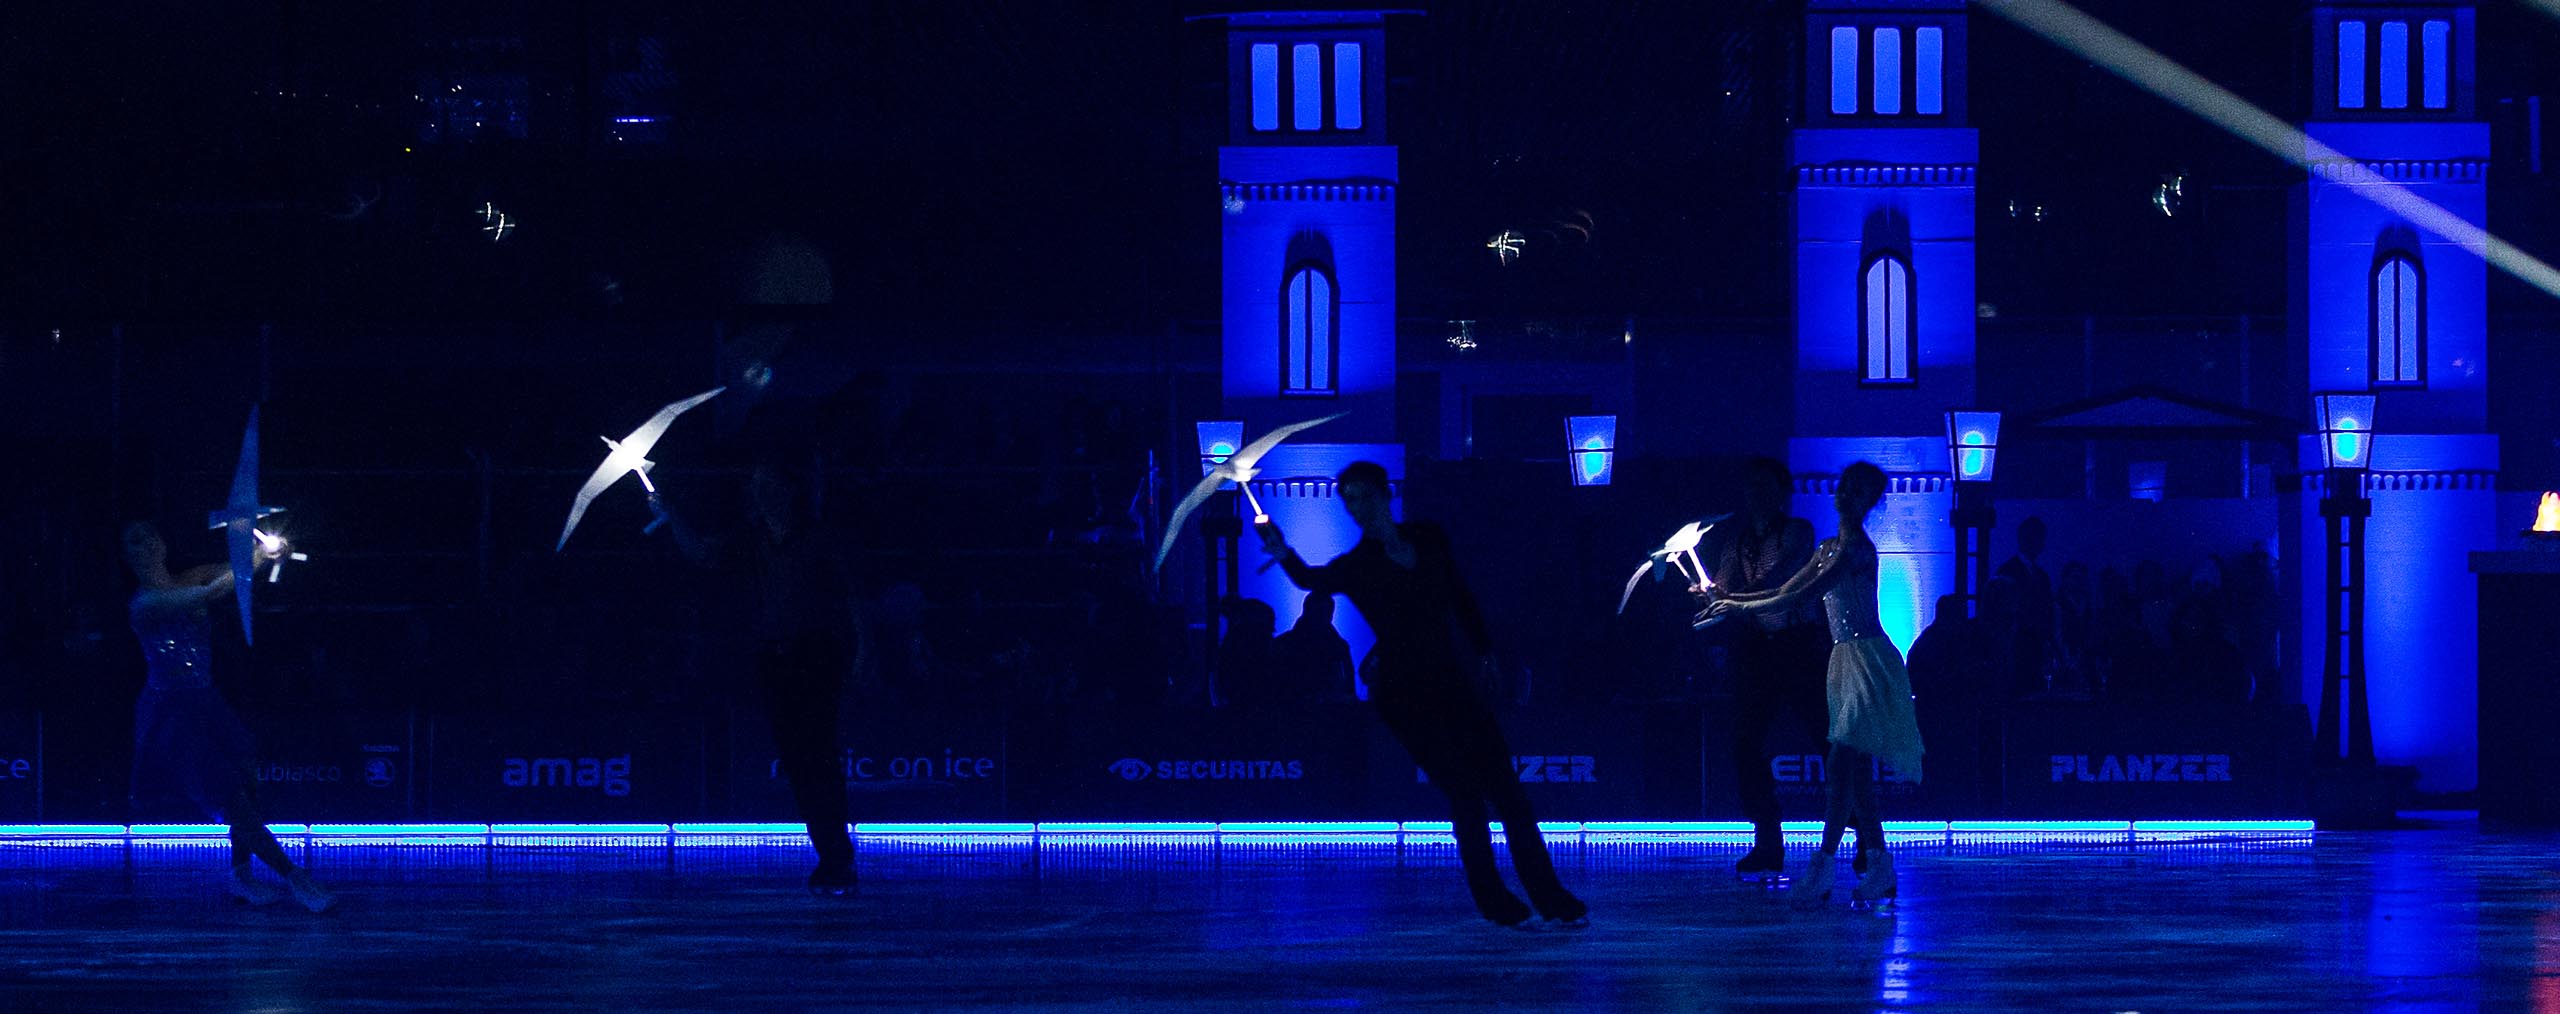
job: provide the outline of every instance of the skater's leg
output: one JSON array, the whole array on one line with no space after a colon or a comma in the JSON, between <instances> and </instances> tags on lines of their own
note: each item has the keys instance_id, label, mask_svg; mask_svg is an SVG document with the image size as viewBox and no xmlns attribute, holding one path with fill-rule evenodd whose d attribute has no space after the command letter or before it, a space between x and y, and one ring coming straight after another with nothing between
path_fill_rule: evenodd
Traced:
<instances>
[{"instance_id":1,"label":"skater's leg","mask_svg":"<svg viewBox=\"0 0 2560 1014\"><path fill-rule=\"evenodd\" d=\"M769 650L758 660L765 705L781 768L819 859L820 877L850 879L854 856L847 826L850 812L837 759L836 730L841 654L817 643L795 643L779 650Z\"/></svg>"},{"instance_id":2,"label":"skater's leg","mask_svg":"<svg viewBox=\"0 0 2560 1014\"><path fill-rule=\"evenodd\" d=\"M252 790L244 786L235 790L222 815L225 821L232 852L231 861L235 870L244 870L254 859L263 861L279 875L290 875L297 868L281 845L266 826Z\"/></svg>"},{"instance_id":3,"label":"skater's leg","mask_svg":"<svg viewBox=\"0 0 2560 1014\"><path fill-rule=\"evenodd\" d=\"M1452 829L1470 893L1483 916L1500 925L1515 925L1529 918L1532 910L1504 886L1497 869L1485 813L1486 787L1480 773L1460 761L1447 725L1448 701L1441 699L1418 700L1408 694L1373 695L1373 702L1392 735L1405 747L1425 776L1450 804Z\"/></svg>"},{"instance_id":4,"label":"skater's leg","mask_svg":"<svg viewBox=\"0 0 2560 1014\"><path fill-rule=\"evenodd\" d=\"M1468 698L1452 710L1451 727L1459 761L1468 769L1503 826L1513 868L1538 912L1547 918L1570 922L1587 916L1587 907L1561 884L1537 823L1535 811L1514 769L1511 750L1492 712L1477 701Z\"/></svg>"},{"instance_id":5,"label":"skater's leg","mask_svg":"<svg viewBox=\"0 0 2560 1014\"><path fill-rule=\"evenodd\" d=\"M1767 747L1768 734L1789 697L1777 664L1784 660L1765 636L1751 632L1738 643L1733 655L1736 678L1732 760L1742 815L1755 826L1755 847L1736 865L1738 874L1774 873L1783 868L1784 851L1780 825L1781 811ZM1791 674L1803 679L1810 674Z\"/></svg>"}]
</instances>

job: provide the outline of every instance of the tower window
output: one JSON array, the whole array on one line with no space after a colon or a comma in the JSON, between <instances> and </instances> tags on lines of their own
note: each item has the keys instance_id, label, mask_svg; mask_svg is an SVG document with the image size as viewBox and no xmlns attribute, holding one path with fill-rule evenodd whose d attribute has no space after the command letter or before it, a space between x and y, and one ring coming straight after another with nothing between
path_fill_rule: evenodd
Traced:
<instances>
[{"instance_id":1,"label":"tower window","mask_svg":"<svg viewBox=\"0 0 2560 1014\"><path fill-rule=\"evenodd\" d=\"M1279 57L1277 44L1252 44L1250 52L1252 119L1253 130L1271 131L1279 129Z\"/></svg>"},{"instance_id":2,"label":"tower window","mask_svg":"<svg viewBox=\"0 0 2560 1014\"><path fill-rule=\"evenodd\" d=\"M2340 21L2337 26L2337 106L2342 109L2363 109L2366 104L2365 80L2367 57L2366 50L2367 28L2363 21Z\"/></svg>"},{"instance_id":3,"label":"tower window","mask_svg":"<svg viewBox=\"0 0 2560 1014\"><path fill-rule=\"evenodd\" d=\"M1944 30L1938 26L1917 27L1914 34L1914 56L1915 70L1913 111L1920 115L1941 115L1944 111L1943 91L1944 63Z\"/></svg>"},{"instance_id":4,"label":"tower window","mask_svg":"<svg viewBox=\"0 0 2560 1014\"><path fill-rule=\"evenodd\" d=\"M2448 107L2448 86L2450 23L2443 21L2429 21L2424 23L2421 36L2422 54L2422 105L2428 109L2444 109Z\"/></svg>"},{"instance_id":5,"label":"tower window","mask_svg":"<svg viewBox=\"0 0 2560 1014\"><path fill-rule=\"evenodd\" d=\"M2412 256L2395 252L2382 258L2375 268L2372 287L2371 342L2371 379L2375 385L2419 385L2424 383L2424 278Z\"/></svg>"},{"instance_id":6,"label":"tower window","mask_svg":"<svg viewBox=\"0 0 2560 1014\"><path fill-rule=\"evenodd\" d=\"M1361 44L1354 42L1333 44L1335 95L1334 127L1343 130L1359 130L1363 127Z\"/></svg>"},{"instance_id":7,"label":"tower window","mask_svg":"<svg viewBox=\"0 0 2560 1014\"><path fill-rule=\"evenodd\" d=\"M2378 106L2385 109L2404 109L2408 107L2409 93L2409 38L2408 23L2399 21L2389 21L2380 24L2380 49L2378 90Z\"/></svg>"},{"instance_id":8,"label":"tower window","mask_svg":"<svg viewBox=\"0 0 2560 1014\"><path fill-rule=\"evenodd\" d=\"M1873 108L1875 113L1882 115L1896 115L1902 111L1901 30L1897 28L1881 28L1874 31Z\"/></svg>"},{"instance_id":9,"label":"tower window","mask_svg":"<svg viewBox=\"0 0 2560 1014\"><path fill-rule=\"evenodd\" d=\"M1284 297L1281 361L1283 395L1330 395L1336 393L1335 368L1338 358L1334 331L1338 320L1338 295L1330 271L1318 264L1303 264L1290 271Z\"/></svg>"},{"instance_id":10,"label":"tower window","mask_svg":"<svg viewBox=\"0 0 2560 1014\"><path fill-rule=\"evenodd\" d=\"M1861 377L1864 382L1882 384L1909 383L1912 379L1912 316L1916 308L1909 265L1899 254L1887 254L1871 260L1863 272L1860 285L1861 313L1860 317Z\"/></svg>"},{"instance_id":11,"label":"tower window","mask_svg":"<svg viewBox=\"0 0 2560 1014\"><path fill-rule=\"evenodd\" d=\"M1323 128L1323 101L1321 47L1311 42L1292 46L1293 108L1293 127L1301 131L1315 131Z\"/></svg>"},{"instance_id":12,"label":"tower window","mask_svg":"<svg viewBox=\"0 0 2560 1014\"><path fill-rule=\"evenodd\" d=\"M1831 29L1830 100L1830 112L1843 115L1855 114L1858 110L1859 33L1855 27L1842 26Z\"/></svg>"}]
</instances>

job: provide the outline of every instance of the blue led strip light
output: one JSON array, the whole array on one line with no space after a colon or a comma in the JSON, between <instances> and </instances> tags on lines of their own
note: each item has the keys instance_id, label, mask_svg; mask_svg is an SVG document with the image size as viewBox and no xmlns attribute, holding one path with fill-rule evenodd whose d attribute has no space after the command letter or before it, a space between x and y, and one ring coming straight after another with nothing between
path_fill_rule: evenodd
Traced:
<instances>
[{"instance_id":1,"label":"blue led strip light","mask_svg":"<svg viewBox=\"0 0 2560 1014\"><path fill-rule=\"evenodd\" d=\"M1122 836L1213 837L1383 835L1448 836L1451 832L1448 822L1320 821L1316 822L1086 822L870 823L854 825L855 833L868 837L979 837ZM802 825L781 823L513 823L505 824L419 823L411 824L270 824L279 837L321 840L366 838L445 839L516 837L616 839L790 836L802 834ZM1995 837L2024 836L2092 837L2215 834L2302 835L2317 830L2309 819L2241 819L2237 820L2087 820L1889 821L1884 830L1894 836ZM1 840L224 840L224 825L194 824L132 825L100 824L0 825ZM1603 821L1599 822L1540 822L1546 836L1625 836L1731 838L1751 835L1752 824L1732 821ZM1820 832L1819 822L1793 821L1782 824L1782 831L1794 836Z\"/></svg>"}]
</instances>

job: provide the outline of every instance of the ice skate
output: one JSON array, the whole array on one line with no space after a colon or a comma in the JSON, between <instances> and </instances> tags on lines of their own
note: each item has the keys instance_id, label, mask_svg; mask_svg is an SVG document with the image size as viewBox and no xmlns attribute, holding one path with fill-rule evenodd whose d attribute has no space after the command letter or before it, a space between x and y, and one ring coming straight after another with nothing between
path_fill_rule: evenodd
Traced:
<instances>
[{"instance_id":1,"label":"ice skate","mask_svg":"<svg viewBox=\"0 0 2560 1014\"><path fill-rule=\"evenodd\" d=\"M1867 871L1861 878L1853 892L1853 907L1866 908L1888 905L1897 897L1898 887L1895 869L1889 853L1877 848L1872 854Z\"/></svg>"},{"instance_id":2,"label":"ice skate","mask_svg":"<svg viewBox=\"0 0 2560 1014\"><path fill-rule=\"evenodd\" d=\"M294 900L313 913L327 912L337 904L335 896L324 888L304 869L296 869L286 876Z\"/></svg>"},{"instance_id":3,"label":"ice skate","mask_svg":"<svg viewBox=\"0 0 2560 1014\"><path fill-rule=\"evenodd\" d=\"M1794 906L1801 909L1821 908L1828 901L1836 875L1837 858L1835 852L1824 850L1814 853L1807 869L1795 882L1791 901Z\"/></svg>"},{"instance_id":4,"label":"ice skate","mask_svg":"<svg viewBox=\"0 0 2560 1014\"><path fill-rule=\"evenodd\" d=\"M282 900L283 892L276 887L257 880L251 867L244 864L233 868L227 887L230 894L239 901L250 906L267 906Z\"/></svg>"},{"instance_id":5,"label":"ice skate","mask_svg":"<svg viewBox=\"0 0 2560 1014\"><path fill-rule=\"evenodd\" d=\"M1785 853L1783 846L1764 839L1740 859L1735 866L1737 879L1743 882L1773 888L1786 884L1788 879L1783 870Z\"/></svg>"},{"instance_id":6,"label":"ice skate","mask_svg":"<svg viewBox=\"0 0 2560 1014\"><path fill-rule=\"evenodd\" d=\"M857 876L851 866L822 865L812 872L807 882L807 888L811 894L819 896L840 897L854 894L857 884Z\"/></svg>"}]
</instances>

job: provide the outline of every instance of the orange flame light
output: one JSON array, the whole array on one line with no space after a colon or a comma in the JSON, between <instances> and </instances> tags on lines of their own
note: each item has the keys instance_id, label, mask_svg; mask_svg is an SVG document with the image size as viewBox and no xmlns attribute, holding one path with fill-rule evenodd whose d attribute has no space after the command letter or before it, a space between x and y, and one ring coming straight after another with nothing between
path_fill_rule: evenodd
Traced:
<instances>
[{"instance_id":1,"label":"orange flame light","mask_svg":"<svg viewBox=\"0 0 2560 1014\"><path fill-rule=\"evenodd\" d=\"M2546 492L2539 505L2532 531L2540 533L2551 533L2560 534L2560 492Z\"/></svg>"}]
</instances>

